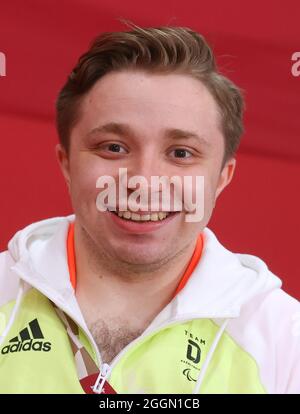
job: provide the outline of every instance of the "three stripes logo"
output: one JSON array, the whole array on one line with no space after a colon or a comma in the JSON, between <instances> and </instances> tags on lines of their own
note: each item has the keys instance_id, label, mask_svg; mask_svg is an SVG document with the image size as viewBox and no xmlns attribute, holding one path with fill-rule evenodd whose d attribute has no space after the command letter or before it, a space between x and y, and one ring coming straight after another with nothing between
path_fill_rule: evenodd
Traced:
<instances>
[{"instance_id":1,"label":"three stripes logo","mask_svg":"<svg viewBox=\"0 0 300 414\"><path fill-rule=\"evenodd\" d=\"M51 342L45 342L44 339L45 339L37 319L35 319L29 322L28 326L23 329L19 332L19 335L13 338L9 342L9 344L2 348L1 353L4 355L10 353L25 351L42 351L47 352L51 350Z\"/></svg>"}]
</instances>

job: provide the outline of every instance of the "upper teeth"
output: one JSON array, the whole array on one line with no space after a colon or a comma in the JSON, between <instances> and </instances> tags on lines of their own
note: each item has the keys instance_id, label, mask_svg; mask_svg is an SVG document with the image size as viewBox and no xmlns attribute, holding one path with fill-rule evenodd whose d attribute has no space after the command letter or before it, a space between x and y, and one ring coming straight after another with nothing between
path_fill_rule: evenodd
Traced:
<instances>
[{"instance_id":1,"label":"upper teeth","mask_svg":"<svg viewBox=\"0 0 300 414\"><path fill-rule=\"evenodd\" d=\"M155 221L162 220L168 216L166 215L170 214L166 212L162 212L147 214L142 215L140 214L127 211L121 212L123 211L120 211L117 213L119 217L123 217L123 218L132 220L137 221Z\"/></svg>"}]
</instances>

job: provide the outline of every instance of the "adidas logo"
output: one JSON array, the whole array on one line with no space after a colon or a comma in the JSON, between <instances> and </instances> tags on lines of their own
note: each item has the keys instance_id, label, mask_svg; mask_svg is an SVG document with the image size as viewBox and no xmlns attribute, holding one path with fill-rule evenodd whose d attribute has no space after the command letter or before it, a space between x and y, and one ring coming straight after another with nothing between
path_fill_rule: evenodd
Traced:
<instances>
[{"instance_id":1,"label":"adidas logo","mask_svg":"<svg viewBox=\"0 0 300 414\"><path fill-rule=\"evenodd\" d=\"M8 345L2 348L1 353L4 355L10 353L18 352L23 351L42 351L47 352L51 350L51 342L44 342L44 337L37 319L35 319L29 322L28 326L20 331L18 336L13 338L8 342L12 345Z\"/></svg>"}]
</instances>

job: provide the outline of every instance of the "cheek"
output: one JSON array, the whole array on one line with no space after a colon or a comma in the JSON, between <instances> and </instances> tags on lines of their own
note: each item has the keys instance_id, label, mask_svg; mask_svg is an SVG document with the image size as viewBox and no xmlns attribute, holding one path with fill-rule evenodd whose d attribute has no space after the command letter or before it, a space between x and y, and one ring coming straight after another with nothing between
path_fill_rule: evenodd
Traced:
<instances>
[{"instance_id":1,"label":"cheek","mask_svg":"<svg viewBox=\"0 0 300 414\"><path fill-rule=\"evenodd\" d=\"M77 204L81 204L88 203L95 200L99 190L96 186L96 182L100 176L107 175L109 174L102 163L95 157L88 156L90 157L84 157L73 165L71 177L71 192L73 201Z\"/></svg>"},{"instance_id":2,"label":"cheek","mask_svg":"<svg viewBox=\"0 0 300 414\"><path fill-rule=\"evenodd\" d=\"M198 185L194 184L192 189L193 199L193 203L198 203L198 211L204 211L204 217L208 217L211 213L214 203L215 185L213 177L207 173L202 173L202 178L198 181Z\"/></svg>"},{"instance_id":3,"label":"cheek","mask_svg":"<svg viewBox=\"0 0 300 414\"><path fill-rule=\"evenodd\" d=\"M197 174L182 177L184 190L184 194L187 194L190 198L192 197L193 202L199 201L200 199L209 200L211 199L214 191L214 181L211 175L206 172L201 172L197 171Z\"/></svg>"},{"instance_id":4,"label":"cheek","mask_svg":"<svg viewBox=\"0 0 300 414\"><path fill-rule=\"evenodd\" d=\"M206 201L207 201L211 200L213 195L214 189L213 183L208 179L205 180L204 191L204 196Z\"/></svg>"}]
</instances>

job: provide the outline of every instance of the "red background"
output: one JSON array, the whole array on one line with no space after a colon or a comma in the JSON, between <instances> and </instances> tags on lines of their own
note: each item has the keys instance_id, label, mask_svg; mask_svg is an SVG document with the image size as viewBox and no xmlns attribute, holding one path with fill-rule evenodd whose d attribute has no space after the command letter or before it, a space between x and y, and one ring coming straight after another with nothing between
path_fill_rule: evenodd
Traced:
<instances>
[{"instance_id":1,"label":"red background","mask_svg":"<svg viewBox=\"0 0 300 414\"><path fill-rule=\"evenodd\" d=\"M126 29L117 19L121 17L129 19L140 26L169 25L188 26L204 34L214 49L220 69L246 91L247 109L245 119L246 130L237 159L237 168L234 180L220 197L212 220L209 225L223 244L232 251L257 255L266 261L271 270L283 279L285 291L300 299L299 247L300 201L299 188L300 166L300 114L299 107L300 77L292 77L291 70L293 53L300 50L300 4L299 0L275 1L201 1L197 0L140 2L136 1L88 0L39 1L3 0L0 5L0 51L7 55L7 77L0 77L0 195L0 250L5 249L8 241L17 230L34 221L53 216L70 214L72 212L66 189L55 157L54 148L57 138L54 126L54 103L59 90L80 54L86 50L92 38L101 32Z\"/></svg>"}]
</instances>

